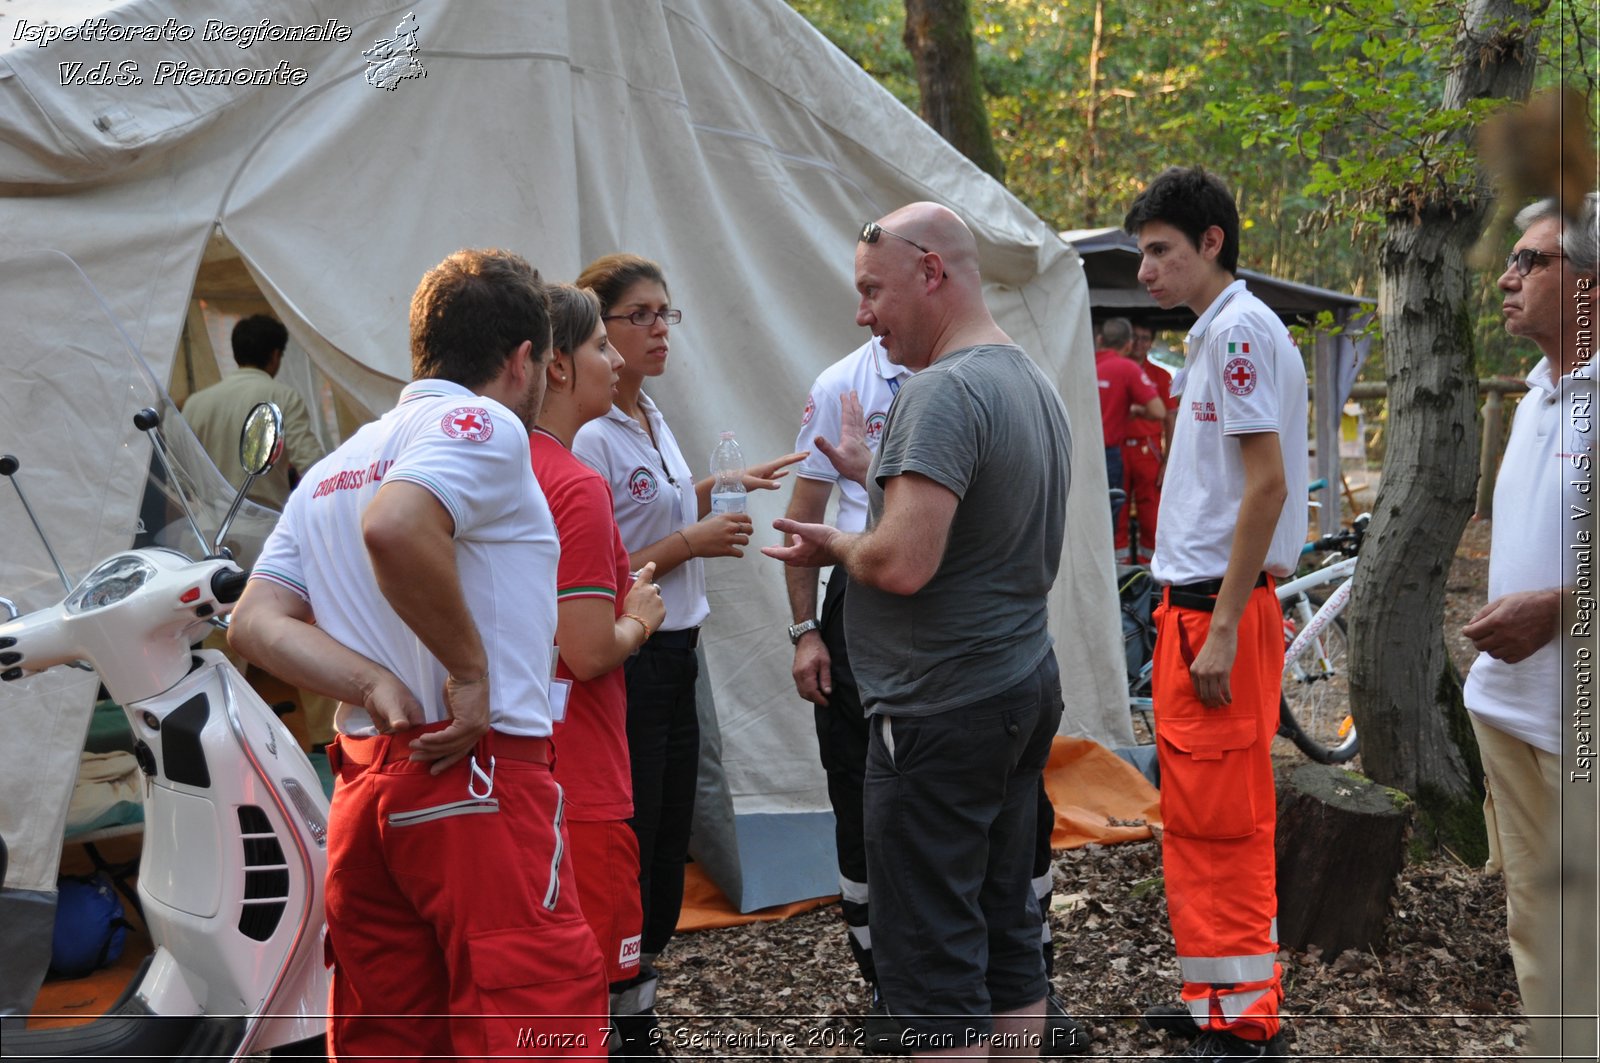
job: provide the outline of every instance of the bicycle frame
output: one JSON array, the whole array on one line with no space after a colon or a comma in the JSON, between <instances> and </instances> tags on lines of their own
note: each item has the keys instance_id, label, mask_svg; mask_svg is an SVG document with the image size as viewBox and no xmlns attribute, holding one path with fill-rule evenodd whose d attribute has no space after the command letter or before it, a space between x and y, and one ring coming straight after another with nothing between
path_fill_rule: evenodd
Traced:
<instances>
[{"instance_id":1,"label":"bicycle frame","mask_svg":"<svg viewBox=\"0 0 1600 1063\"><path fill-rule=\"evenodd\" d=\"M1306 575L1278 585L1276 589L1276 595L1280 601L1284 601L1310 588L1327 584L1353 575L1358 559L1354 555L1328 564Z\"/></svg>"}]
</instances>

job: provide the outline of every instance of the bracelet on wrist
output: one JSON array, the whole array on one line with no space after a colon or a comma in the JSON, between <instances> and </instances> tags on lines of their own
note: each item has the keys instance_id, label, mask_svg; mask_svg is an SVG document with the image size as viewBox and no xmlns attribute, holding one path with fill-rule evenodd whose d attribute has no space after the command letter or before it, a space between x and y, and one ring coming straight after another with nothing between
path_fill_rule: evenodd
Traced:
<instances>
[{"instance_id":1,"label":"bracelet on wrist","mask_svg":"<svg viewBox=\"0 0 1600 1063\"><path fill-rule=\"evenodd\" d=\"M640 625L644 632L645 641L650 638L653 632L651 627L647 621L642 617L634 613L628 612L622 614L623 618L635 621Z\"/></svg>"},{"instance_id":2,"label":"bracelet on wrist","mask_svg":"<svg viewBox=\"0 0 1600 1063\"><path fill-rule=\"evenodd\" d=\"M482 683L488 680L490 672L486 671L481 675L471 679L460 679L453 675L447 676L447 683L459 687L475 685Z\"/></svg>"},{"instance_id":3,"label":"bracelet on wrist","mask_svg":"<svg viewBox=\"0 0 1600 1063\"><path fill-rule=\"evenodd\" d=\"M680 528L676 533L682 538L688 551L689 558L695 558L696 556L691 543L684 532Z\"/></svg>"}]
</instances>

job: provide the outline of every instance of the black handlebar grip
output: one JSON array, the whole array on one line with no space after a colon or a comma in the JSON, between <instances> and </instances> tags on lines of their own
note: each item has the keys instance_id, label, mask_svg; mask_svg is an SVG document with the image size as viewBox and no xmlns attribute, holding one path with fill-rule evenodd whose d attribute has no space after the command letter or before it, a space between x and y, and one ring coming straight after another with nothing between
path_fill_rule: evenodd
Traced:
<instances>
[{"instance_id":1,"label":"black handlebar grip","mask_svg":"<svg viewBox=\"0 0 1600 1063\"><path fill-rule=\"evenodd\" d=\"M249 577L249 572L222 569L215 573L211 581L211 587L214 598L220 603L229 604L236 602L242 594Z\"/></svg>"},{"instance_id":2,"label":"black handlebar grip","mask_svg":"<svg viewBox=\"0 0 1600 1063\"><path fill-rule=\"evenodd\" d=\"M9 477L15 474L21 466L16 456L7 454L5 455L0 455L0 475Z\"/></svg>"},{"instance_id":3,"label":"black handlebar grip","mask_svg":"<svg viewBox=\"0 0 1600 1063\"><path fill-rule=\"evenodd\" d=\"M159 426L160 422L160 416L154 408L143 408L135 414L133 420L135 427L142 432L147 432Z\"/></svg>"}]
</instances>

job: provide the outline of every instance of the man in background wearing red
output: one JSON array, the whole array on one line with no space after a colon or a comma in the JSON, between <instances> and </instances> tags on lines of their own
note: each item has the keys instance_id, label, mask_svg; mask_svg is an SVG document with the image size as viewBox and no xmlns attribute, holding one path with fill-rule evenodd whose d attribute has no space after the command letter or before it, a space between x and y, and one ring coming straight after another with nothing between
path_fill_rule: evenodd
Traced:
<instances>
[{"instance_id":1,"label":"man in background wearing red","mask_svg":"<svg viewBox=\"0 0 1600 1063\"><path fill-rule=\"evenodd\" d=\"M1096 365L1108 487L1112 489L1124 488L1123 447L1130 434L1131 419L1135 412L1157 422L1165 416L1166 408L1153 383L1143 370L1128 357L1132 347L1133 329L1127 318L1109 318L1100 325ZM1112 505L1113 526L1122 521L1125 504L1119 501Z\"/></svg>"},{"instance_id":2,"label":"man in background wearing red","mask_svg":"<svg viewBox=\"0 0 1600 1063\"><path fill-rule=\"evenodd\" d=\"M1171 397L1171 373L1148 358L1154 335L1153 327L1138 323L1133 327L1132 346L1128 358L1142 370L1154 386L1165 407L1164 416L1158 419L1147 418L1142 411L1131 416L1128 434L1122 445L1124 488L1132 499L1137 516L1138 543L1136 549L1130 549L1129 519L1126 507L1118 514L1115 527L1115 545L1119 563L1146 563L1153 553L1164 463L1176 418L1177 401Z\"/></svg>"}]
</instances>

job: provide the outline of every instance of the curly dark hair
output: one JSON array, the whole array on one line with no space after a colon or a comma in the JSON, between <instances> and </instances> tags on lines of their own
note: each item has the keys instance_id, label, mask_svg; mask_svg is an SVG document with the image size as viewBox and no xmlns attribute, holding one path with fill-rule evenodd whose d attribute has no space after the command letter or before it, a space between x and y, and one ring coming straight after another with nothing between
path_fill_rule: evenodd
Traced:
<instances>
[{"instance_id":1,"label":"curly dark hair","mask_svg":"<svg viewBox=\"0 0 1600 1063\"><path fill-rule=\"evenodd\" d=\"M285 349L288 341L288 331L282 323L269 315L257 314L242 319L235 324L230 337L234 360L240 367L268 368L274 354Z\"/></svg>"},{"instance_id":2,"label":"curly dark hair","mask_svg":"<svg viewBox=\"0 0 1600 1063\"><path fill-rule=\"evenodd\" d=\"M1221 179L1198 166L1188 168L1171 167L1157 176L1135 200L1124 218L1124 231L1136 237L1143 226L1152 222L1166 223L1183 232L1195 248L1199 248L1202 235L1211 226L1218 226L1224 235L1217 263L1231 275L1238 269L1240 222L1237 207L1232 194Z\"/></svg>"},{"instance_id":3,"label":"curly dark hair","mask_svg":"<svg viewBox=\"0 0 1600 1063\"><path fill-rule=\"evenodd\" d=\"M474 389L497 377L512 352L525 340L533 343L536 362L546 360L551 342L549 299L540 275L524 258L510 251L465 249L455 252L425 274L411 299L410 318L412 374L415 379L443 379Z\"/></svg>"}]
</instances>

